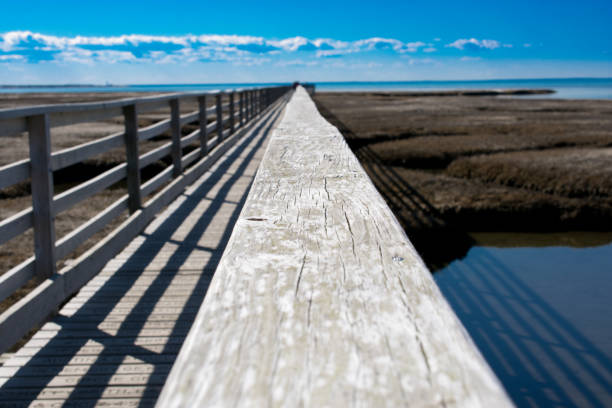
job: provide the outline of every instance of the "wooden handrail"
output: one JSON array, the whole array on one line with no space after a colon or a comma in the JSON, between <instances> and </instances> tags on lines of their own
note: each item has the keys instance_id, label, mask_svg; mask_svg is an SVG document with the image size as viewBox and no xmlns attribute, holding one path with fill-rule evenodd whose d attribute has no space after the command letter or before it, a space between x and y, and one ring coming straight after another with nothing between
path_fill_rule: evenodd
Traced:
<instances>
[{"instance_id":1,"label":"wooden handrail","mask_svg":"<svg viewBox=\"0 0 612 408\"><path fill-rule=\"evenodd\" d=\"M99 102L39 106L0 110L0 137L25 131L29 132L30 158L0 167L0 190L31 179L32 193L32 206L0 222L0 245L34 227L35 255L0 276L0 301L11 295L36 274L44 280L36 289L0 315L0 352L4 351L35 325L46 318L59 304L87 281L86 277L94 276L104 263L119 250L118 240L97 244L76 262L57 272L56 267L57 260L66 257L86 240L119 216L126 208L130 211L132 222L118 227L114 233L124 237L141 230L152 217L210 165L258 120L258 115L251 115L250 120L238 124L234 120L235 115L246 116L247 105L241 105L239 112L235 112L234 93L243 94L253 90L236 90L182 93ZM56 242L54 220L56 215L127 177L128 194L107 207L97 215ZM58 195L53 194L53 171L61 169L121 146L126 148L126 161L105 172ZM52 153L50 149L52 127L104 119L123 115L125 127L124 131ZM140 179L140 169L170 155L173 164L143 184ZM170 107L170 117L143 128L138 127L138 113ZM171 141L144 154L139 154L139 143L170 131ZM266 88L273 97L263 108L274 109L285 100L290 86ZM198 102L198 110L180 115L179 105L183 102L192 100ZM198 129L183 137L181 131L185 124L200 123ZM196 142L200 145L184 156L182 149ZM161 188L161 192L146 203L142 199ZM211 97L216 97L216 105L208 108L207 103ZM229 94L229 102L222 104L222 97ZM215 115L216 120L208 123L209 115ZM217 135L210 140L209 135L216 131Z\"/></svg>"},{"instance_id":2,"label":"wooden handrail","mask_svg":"<svg viewBox=\"0 0 612 408\"><path fill-rule=\"evenodd\" d=\"M136 98L128 98L110 101L78 103L54 104L16 108L0 109L0 122L4 123L0 131L0 137L27 131L27 125L24 120L30 116L45 114L50 116L50 127L66 125L105 119L121 115L121 109L125 106L137 104L141 113L165 107L171 99L196 100L202 96L215 95L231 91L214 91L177 93ZM269 89L288 88L286 87L272 87ZM241 88L230 92L241 92ZM263 88L254 88L250 92Z\"/></svg>"},{"instance_id":3,"label":"wooden handrail","mask_svg":"<svg viewBox=\"0 0 612 408\"><path fill-rule=\"evenodd\" d=\"M435 284L432 277L389 208L338 131L321 117L306 91L299 88L287 106L283 119L273 132L243 208L196 317L155 406L160 407L238 406L425 406L508 407L513 406L502 387ZM270 97L260 91L255 107L265 105Z\"/></svg>"}]
</instances>

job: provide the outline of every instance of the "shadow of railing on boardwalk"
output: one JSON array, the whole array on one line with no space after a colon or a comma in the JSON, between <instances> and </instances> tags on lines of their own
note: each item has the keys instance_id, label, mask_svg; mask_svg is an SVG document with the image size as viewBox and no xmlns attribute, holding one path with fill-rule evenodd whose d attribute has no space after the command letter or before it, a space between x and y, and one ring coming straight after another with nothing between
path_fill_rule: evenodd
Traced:
<instances>
[{"instance_id":1,"label":"shadow of railing on boardwalk","mask_svg":"<svg viewBox=\"0 0 612 408\"><path fill-rule=\"evenodd\" d=\"M612 407L612 361L599 349L486 248L473 248L469 263L457 262L444 269L444 277L437 281L441 290L458 315L484 356L515 402L519 406L562 407Z\"/></svg>"},{"instance_id":2,"label":"shadow of railing on boardwalk","mask_svg":"<svg viewBox=\"0 0 612 408\"><path fill-rule=\"evenodd\" d=\"M103 395L105 389L126 357L133 356L143 363L153 365L153 372L142 374L148 376L147 385L141 394L140 406L150 406L154 405L177 354L205 295L214 270L230 236L248 192L245 192L231 214L217 248L201 248L196 243L198 237L205 233L214 215L223 205L232 186L243 176L247 166L271 130L273 124L280 114L280 110L258 126L253 134L239 141L237 147L222 164L212 171L210 179L215 181L224 175L230 175L211 200L210 205L191 229L183 241L175 242L178 246L159 274L155 276L150 284L128 314L118 321L116 334L112 335L97 328L111 313L142 275L133 271L117 272L81 307L70 317L58 316L54 321L61 325L68 326L85 316L96 315L95 319L88 319L93 335L69 339L56 337L43 346L17 373L0 388L0 400L26 405L36 399L39 394L79 352L91 339L103 346L103 350L95 356L95 360L64 399L66 406L94 406ZM197 276L197 280L178 318L174 321L167 341L159 351L153 351L145 346L120 343L142 330L147 319L171 282L182 279L174 265L181 265L194 250L214 250L214 254L202 268L203 273ZM164 245L190 214L211 188L211 183L203 183L194 190L145 242L122 264L129 265L131 261L141 266L154 260ZM38 359L45 359L52 355L55 363L42 370L38 370ZM246 153L246 157L236 170L230 173L229 169L237 158ZM36 380L24 383L23 372L34 373ZM111 384L120 387L127 384Z\"/></svg>"}]
</instances>

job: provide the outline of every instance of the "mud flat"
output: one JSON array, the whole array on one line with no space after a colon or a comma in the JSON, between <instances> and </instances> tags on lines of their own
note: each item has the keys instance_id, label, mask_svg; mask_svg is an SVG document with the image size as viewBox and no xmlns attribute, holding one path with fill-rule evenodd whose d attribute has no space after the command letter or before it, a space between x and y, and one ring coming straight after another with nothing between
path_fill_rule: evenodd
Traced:
<instances>
[{"instance_id":1,"label":"mud flat","mask_svg":"<svg viewBox=\"0 0 612 408\"><path fill-rule=\"evenodd\" d=\"M319 93L314 96L318 106L325 117L339 127L366 170L393 210L417 248L432 268L443 262L437 253L441 245L455 248L457 254L447 254L451 259L467 250L474 243L467 231L597 231L612 230L612 100L590 100L530 99L499 97L498 91L486 92L480 91L476 94L454 93L355 93Z\"/></svg>"}]
</instances>

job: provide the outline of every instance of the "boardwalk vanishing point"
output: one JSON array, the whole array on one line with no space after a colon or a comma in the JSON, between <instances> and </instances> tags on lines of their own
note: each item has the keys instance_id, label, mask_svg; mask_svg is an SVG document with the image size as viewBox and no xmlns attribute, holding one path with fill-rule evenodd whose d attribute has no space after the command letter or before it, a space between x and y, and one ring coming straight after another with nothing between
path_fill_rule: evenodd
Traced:
<instances>
[{"instance_id":1,"label":"boardwalk vanishing point","mask_svg":"<svg viewBox=\"0 0 612 408\"><path fill-rule=\"evenodd\" d=\"M0 136L24 130L48 144L28 160L0 168L0 189L32 176L33 209L0 222L0 244L33 226L37 237L36 256L0 277L0 296L2 300L37 273L47 277L38 288L0 315L0 348L4 351L55 310L59 310L33 337L0 367L0 406L194 407L199 406L465 406L484 407L513 405L447 303L408 238L346 144L340 132L320 116L306 89L285 87L226 92L230 99L225 105L217 92L215 108L208 108L205 95L185 94L112 103L0 112ZM67 121L88 121L118 114L124 115L127 131L95 146L125 144L128 160L116 174L127 177L129 194L108 211L66 239L55 242L52 217L67 200L75 200L108 185L107 174L61 195L53 195L52 171L61 164L80 162L93 145L51 154L48 146L49 128ZM52 269L73 236L82 239L119 212L130 208L131 216L110 235L60 271ZM170 104L172 118L139 130L136 115L142 107ZM141 186L137 170L162 154L172 155L172 166ZM171 129L173 141L151 153L138 155L137 141ZM179 100L197 98L200 110L181 116ZM199 121L199 130L182 138L181 125ZM182 147L199 142L199 148L183 156ZM42 170L34 158L43 158ZM217 119L209 124L209 113Z\"/></svg>"}]
</instances>

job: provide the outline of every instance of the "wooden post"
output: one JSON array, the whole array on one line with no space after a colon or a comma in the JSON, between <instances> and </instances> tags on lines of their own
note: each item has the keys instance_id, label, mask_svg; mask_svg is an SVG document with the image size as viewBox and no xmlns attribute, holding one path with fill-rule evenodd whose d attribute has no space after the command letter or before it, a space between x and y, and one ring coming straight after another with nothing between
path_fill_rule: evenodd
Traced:
<instances>
[{"instance_id":1,"label":"wooden post","mask_svg":"<svg viewBox=\"0 0 612 408\"><path fill-rule=\"evenodd\" d=\"M124 122L125 131L124 135L124 139L126 150L127 172L128 206L130 215L141 208L141 182L139 164L138 133L138 122L136 105L128 105L123 108Z\"/></svg>"},{"instance_id":2,"label":"wooden post","mask_svg":"<svg viewBox=\"0 0 612 408\"><path fill-rule=\"evenodd\" d=\"M171 133L172 139L171 154L173 165L173 177L178 177L182 173L181 156L181 133L180 118L179 99L173 99L169 101L171 112Z\"/></svg>"},{"instance_id":3,"label":"wooden post","mask_svg":"<svg viewBox=\"0 0 612 408\"><path fill-rule=\"evenodd\" d=\"M207 141L208 143L207 124L207 116L206 112L207 108L206 97L205 95L199 98L198 97L199 109L199 115L200 137L200 157L205 156L208 152Z\"/></svg>"},{"instance_id":4,"label":"wooden post","mask_svg":"<svg viewBox=\"0 0 612 408\"><path fill-rule=\"evenodd\" d=\"M42 114L28 117L29 144L31 169L31 179L35 256L35 274L41 278L47 278L56 273L54 212L53 207L53 176L50 163L51 147L48 114Z\"/></svg>"},{"instance_id":5,"label":"wooden post","mask_svg":"<svg viewBox=\"0 0 612 408\"><path fill-rule=\"evenodd\" d=\"M244 111L243 113L244 105L244 91L241 91L239 94L239 121L241 128L244 124Z\"/></svg>"},{"instance_id":6,"label":"wooden post","mask_svg":"<svg viewBox=\"0 0 612 408\"><path fill-rule=\"evenodd\" d=\"M249 91L249 120L253 120L252 119L254 115L254 110L253 112L254 106L253 104L254 100L253 95L253 91Z\"/></svg>"},{"instance_id":7,"label":"wooden post","mask_svg":"<svg viewBox=\"0 0 612 408\"><path fill-rule=\"evenodd\" d=\"M234 132L234 125L235 127L234 118L234 93L232 90L229 95L229 123L230 127L229 134L233 134Z\"/></svg>"},{"instance_id":8,"label":"wooden post","mask_svg":"<svg viewBox=\"0 0 612 408\"><path fill-rule=\"evenodd\" d=\"M216 107L217 127L218 143L220 143L223 139L223 120L222 97L222 93L218 93L216 96Z\"/></svg>"},{"instance_id":9,"label":"wooden post","mask_svg":"<svg viewBox=\"0 0 612 408\"><path fill-rule=\"evenodd\" d=\"M249 91L244 91L244 119L245 123L249 121Z\"/></svg>"}]
</instances>

